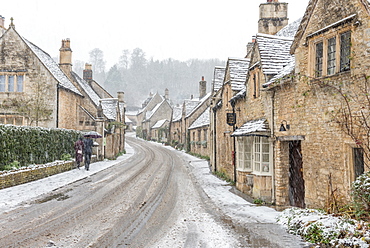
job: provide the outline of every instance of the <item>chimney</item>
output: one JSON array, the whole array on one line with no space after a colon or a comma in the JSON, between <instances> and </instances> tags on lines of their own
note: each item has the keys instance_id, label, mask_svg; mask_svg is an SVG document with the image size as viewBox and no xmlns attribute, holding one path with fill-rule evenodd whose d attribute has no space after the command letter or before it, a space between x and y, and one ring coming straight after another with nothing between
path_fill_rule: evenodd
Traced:
<instances>
[{"instance_id":1,"label":"chimney","mask_svg":"<svg viewBox=\"0 0 370 248\"><path fill-rule=\"evenodd\" d=\"M72 70L72 51L70 47L70 41L68 38L64 40L62 40L62 47L59 49L60 53L60 61L59 65L62 70L68 75Z\"/></svg>"},{"instance_id":2,"label":"chimney","mask_svg":"<svg viewBox=\"0 0 370 248\"><path fill-rule=\"evenodd\" d=\"M165 100L169 100L169 91L166 87L165 92Z\"/></svg>"},{"instance_id":3,"label":"chimney","mask_svg":"<svg viewBox=\"0 0 370 248\"><path fill-rule=\"evenodd\" d=\"M86 81L91 81L92 79L92 65L87 63L85 63L85 69L83 71L83 79Z\"/></svg>"},{"instance_id":4,"label":"chimney","mask_svg":"<svg viewBox=\"0 0 370 248\"><path fill-rule=\"evenodd\" d=\"M253 48L254 44L256 40L256 37L254 36L252 36L252 41L250 42L248 42L247 47L247 53L246 58L251 58L251 52Z\"/></svg>"},{"instance_id":5,"label":"chimney","mask_svg":"<svg viewBox=\"0 0 370 248\"><path fill-rule=\"evenodd\" d=\"M124 92L117 92L117 96L118 100L120 103L124 103Z\"/></svg>"},{"instance_id":6,"label":"chimney","mask_svg":"<svg viewBox=\"0 0 370 248\"><path fill-rule=\"evenodd\" d=\"M202 80L199 83L199 97L200 99L204 97L206 94L206 86L207 82L204 80L204 76L202 76Z\"/></svg>"},{"instance_id":7,"label":"chimney","mask_svg":"<svg viewBox=\"0 0 370 248\"><path fill-rule=\"evenodd\" d=\"M262 33L267 34L274 35L284 27L288 24L287 11L288 13L288 3L281 3L276 0L267 0L267 3L260 3L259 10L258 33Z\"/></svg>"}]
</instances>

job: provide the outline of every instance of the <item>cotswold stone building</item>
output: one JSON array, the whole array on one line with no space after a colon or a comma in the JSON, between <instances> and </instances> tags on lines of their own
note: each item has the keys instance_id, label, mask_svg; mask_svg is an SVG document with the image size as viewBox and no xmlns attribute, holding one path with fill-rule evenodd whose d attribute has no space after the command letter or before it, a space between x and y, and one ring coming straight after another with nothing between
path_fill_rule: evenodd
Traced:
<instances>
[{"instance_id":1,"label":"cotswold stone building","mask_svg":"<svg viewBox=\"0 0 370 248\"><path fill-rule=\"evenodd\" d=\"M199 83L199 97L195 97L191 96L191 98L184 101L181 107L179 106L174 108L170 129L170 134L171 144L190 152L205 156L209 156L209 109L211 93L207 93L207 83L202 76L202 79Z\"/></svg>"},{"instance_id":2,"label":"cotswold stone building","mask_svg":"<svg viewBox=\"0 0 370 248\"><path fill-rule=\"evenodd\" d=\"M221 93L215 94L213 107L216 114L214 126L215 143L214 148L223 143L225 153L234 152L235 156L223 158L220 150L214 149L212 165L215 170L225 169L230 177L235 176L237 188L254 197L274 202L278 205L288 205L302 207L329 208L337 204L343 204L350 199L351 184L357 176L368 170L368 161L370 138L368 134L369 108L368 96L369 92L370 52L370 1L355 0L357 1L344 0L339 2L318 0L311 0L302 19L285 27L275 34L256 34L253 44L249 44L248 57L250 61L246 74L245 89L239 91L226 98ZM224 113L218 117L217 112L229 106L229 112L236 113L235 129L230 136L226 133L231 129L224 126ZM228 92L228 85L224 83L220 92Z\"/></svg>"},{"instance_id":3,"label":"cotswold stone building","mask_svg":"<svg viewBox=\"0 0 370 248\"><path fill-rule=\"evenodd\" d=\"M356 0L331 1L311 0L298 29L291 47L291 53L295 55L295 66L290 64L276 77L263 86L267 89L266 94L273 96L271 106L273 115L275 171L274 192L277 204L305 207L327 207L341 200L345 201L350 199L350 190L351 184L359 174L369 169L365 166L367 162L369 138L367 134L368 128L365 124L368 120L368 111L369 105L367 101L370 66L370 5L368 1Z\"/></svg>"},{"instance_id":4,"label":"cotswold stone building","mask_svg":"<svg viewBox=\"0 0 370 248\"><path fill-rule=\"evenodd\" d=\"M137 114L137 127L136 132L139 137L149 140L153 140L163 142L167 142L169 135L169 123L171 119L172 113L172 107L170 103L169 94L168 88L165 91L164 97L157 93L155 94L150 93L150 96L146 99L142 105L142 109L139 110Z\"/></svg>"},{"instance_id":5,"label":"cotswold stone building","mask_svg":"<svg viewBox=\"0 0 370 248\"><path fill-rule=\"evenodd\" d=\"M124 148L124 131L121 127L124 122L124 111L123 92L118 94L118 98L114 98L110 95L91 78L82 79L72 71L72 52L69 39L63 40L60 50L60 61L59 65L43 50L20 35L16 30L12 20L9 27L0 38L0 124L27 125L55 128L64 128L84 131L95 130L103 135L106 142L102 139L97 141L100 145L98 154L102 157L113 157ZM85 71L90 71L88 66ZM3 26L3 17L2 21L0 26Z\"/></svg>"}]
</instances>

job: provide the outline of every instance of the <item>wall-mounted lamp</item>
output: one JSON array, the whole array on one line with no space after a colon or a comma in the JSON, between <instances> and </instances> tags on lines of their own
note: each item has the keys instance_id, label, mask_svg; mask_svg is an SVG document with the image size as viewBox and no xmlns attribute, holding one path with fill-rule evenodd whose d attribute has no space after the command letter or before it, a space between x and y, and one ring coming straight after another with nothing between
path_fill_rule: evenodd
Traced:
<instances>
[{"instance_id":1,"label":"wall-mounted lamp","mask_svg":"<svg viewBox=\"0 0 370 248\"><path fill-rule=\"evenodd\" d=\"M290 125L286 123L288 122L285 120L284 119L281 123L281 125L279 131L286 131L290 129ZM285 126L284 124L285 121Z\"/></svg>"}]
</instances>

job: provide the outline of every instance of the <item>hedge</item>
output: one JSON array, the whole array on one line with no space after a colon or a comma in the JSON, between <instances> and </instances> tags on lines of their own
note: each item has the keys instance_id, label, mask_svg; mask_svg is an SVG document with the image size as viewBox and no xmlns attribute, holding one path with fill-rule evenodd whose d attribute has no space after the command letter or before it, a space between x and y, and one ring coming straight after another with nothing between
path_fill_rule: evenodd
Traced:
<instances>
[{"instance_id":1,"label":"hedge","mask_svg":"<svg viewBox=\"0 0 370 248\"><path fill-rule=\"evenodd\" d=\"M31 127L7 125L0 125L0 170L4 168L4 166L9 164L15 161L19 162L21 166L26 166L30 164L39 164L46 163L61 159L62 154L70 154L72 157L74 153L73 145L76 140L81 136L81 132L72 130L60 129L53 129L38 127Z\"/></svg>"}]
</instances>

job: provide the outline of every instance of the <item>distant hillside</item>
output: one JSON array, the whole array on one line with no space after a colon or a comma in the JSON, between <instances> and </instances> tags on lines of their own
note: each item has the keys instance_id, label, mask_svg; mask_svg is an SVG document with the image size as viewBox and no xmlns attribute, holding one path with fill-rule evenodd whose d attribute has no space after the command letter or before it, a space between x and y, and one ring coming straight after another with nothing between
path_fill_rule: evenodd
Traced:
<instances>
[{"instance_id":1,"label":"distant hillside","mask_svg":"<svg viewBox=\"0 0 370 248\"><path fill-rule=\"evenodd\" d=\"M128 106L141 106L141 103L148 97L150 92L154 93L158 92L159 94L164 95L165 89L169 89L169 96L174 104L181 103L184 99L188 99L193 94L195 98L199 95L198 84L203 75L207 83L207 91L211 91L211 83L213 76L213 71L215 66L225 66L225 62L217 59L203 60L194 59L184 62L172 59L163 60L163 61L146 60L144 56L133 58L132 57L128 67L128 62L114 65L106 74L106 78L104 86L114 97L117 91L125 91L125 100Z\"/></svg>"}]
</instances>

